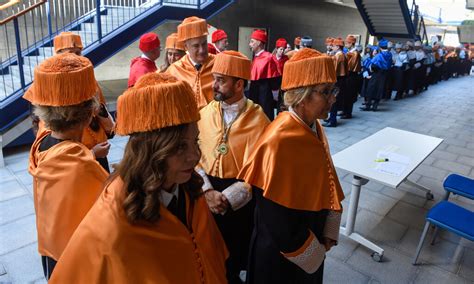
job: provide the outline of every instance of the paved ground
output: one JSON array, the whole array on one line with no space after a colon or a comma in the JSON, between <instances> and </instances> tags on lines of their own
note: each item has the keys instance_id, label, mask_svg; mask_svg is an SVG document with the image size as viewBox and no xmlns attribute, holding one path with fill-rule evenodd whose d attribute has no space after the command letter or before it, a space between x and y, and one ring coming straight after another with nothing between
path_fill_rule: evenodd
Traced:
<instances>
[{"instance_id":1,"label":"paved ground","mask_svg":"<svg viewBox=\"0 0 474 284\"><path fill-rule=\"evenodd\" d=\"M452 171L474 178L474 77L465 77L438 84L419 96L399 101L384 102L377 113L355 111L355 119L341 122L339 127L327 130L333 154L387 126L439 137L445 139L439 148L409 177L414 181L431 188L435 196L435 201L426 201L423 193L407 185L393 189L371 182L364 186L360 199L360 209L357 217L356 230L382 246L385 250L384 262L378 263L373 261L368 250L343 237L338 246L331 251L326 262L325 283L474 283L474 244L448 233L442 233L435 246L425 245L420 260L422 265L412 266L411 261L423 227L425 213L443 196L442 181ZM27 149L18 149L7 154L7 167L0 169L0 282L12 282L16 283L39 282L44 283L40 261L37 251L35 220L31 189L32 180L27 171ZM109 159L113 164L121 159L126 138L116 138L111 141L112 146ZM343 205L347 208L350 192L350 175L340 171L339 176L347 195ZM474 211L474 202L455 197L454 201ZM108 90L121 89L114 84L108 84ZM122 86L124 82L116 82Z\"/></svg>"}]
</instances>

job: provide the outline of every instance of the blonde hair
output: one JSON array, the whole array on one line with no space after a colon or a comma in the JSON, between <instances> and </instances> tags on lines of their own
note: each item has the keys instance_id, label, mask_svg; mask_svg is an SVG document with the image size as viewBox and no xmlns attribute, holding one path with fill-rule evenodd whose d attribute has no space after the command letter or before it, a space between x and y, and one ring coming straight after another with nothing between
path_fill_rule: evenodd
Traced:
<instances>
[{"instance_id":1,"label":"blonde hair","mask_svg":"<svg viewBox=\"0 0 474 284\"><path fill-rule=\"evenodd\" d=\"M306 98L311 95L313 88L313 86L309 86L305 87L302 87L289 90L284 93L284 102L285 106L294 108L298 105Z\"/></svg>"}]
</instances>

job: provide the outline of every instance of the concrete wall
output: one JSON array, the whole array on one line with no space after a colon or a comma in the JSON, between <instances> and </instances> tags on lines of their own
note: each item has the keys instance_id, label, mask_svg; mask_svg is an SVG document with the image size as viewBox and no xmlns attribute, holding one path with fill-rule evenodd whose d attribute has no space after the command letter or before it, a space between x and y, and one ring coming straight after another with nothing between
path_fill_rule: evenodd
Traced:
<instances>
[{"instance_id":1,"label":"concrete wall","mask_svg":"<svg viewBox=\"0 0 474 284\"><path fill-rule=\"evenodd\" d=\"M112 57L108 60L95 68L95 74L98 81L106 80L127 79L129 75L129 68L130 62L133 58L142 55L138 47L138 40L126 48L117 53ZM161 41L161 45L164 49L165 43L166 38L170 33L176 32L177 26L180 22L168 22L156 28L153 32L157 33ZM164 64L165 52L164 50L161 55L157 62L158 67Z\"/></svg>"},{"instance_id":2,"label":"concrete wall","mask_svg":"<svg viewBox=\"0 0 474 284\"><path fill-rule=\"evenodd\" d=\"M324 39L329 36L335 37L340 36L344 38L348 34L358 34L362 36L361 41L365 43L367 30L357 10L352 8L326 3L322 1L311 1L295 0L291 1L275 0L238 0L224 11L209 20L209 24L225 30L229 37L230 49L237 49L239 27L264 27L269 29L270 45L271 51L277 38L284 37L292 44L294 37L307 35L313 38L315 48L321 51L325 50ZM98 80L128 79L129 63L132 58L139 55L138 42L134 43L107 61L96 68L96 75ZM162 40L163 47L166 36L176 30L177 23L167 23L154 30ZM160 66L164 59L164 51L159 60Z\"/></svg>"},{"instance_id":3,"label":"concrete wall","mask_svg":"<svg viewBox=\"0 0 474 284\"><path fill-rule=\"evenodd\" d=\"M237 49L238 26L261 27L265 27L269 30L270 42L270 49L273 49L276 39L281 37L286 38L292 45L294 37L307 35L313 37L313 47L321 51L325 49L324 41L327 36L337 37L340 36L344 38L349 34L358 34L362 35L362 41L365 41L367 30L357 10L349 7L326 3L322 1L315 1L295 0L291 1L275 0L261 0L257 1L245 0L240 0L230 7L210 20L210 24L214 25L227 31L230 37L230 43L232 48Z\"/></svg>"}]
</instances>

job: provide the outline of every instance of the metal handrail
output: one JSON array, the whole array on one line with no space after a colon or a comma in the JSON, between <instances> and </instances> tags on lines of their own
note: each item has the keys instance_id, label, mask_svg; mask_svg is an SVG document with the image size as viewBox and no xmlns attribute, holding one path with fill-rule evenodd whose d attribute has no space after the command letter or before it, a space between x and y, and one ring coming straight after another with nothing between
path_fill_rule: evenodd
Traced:
<instances>
[{"instance_id":1,"label":"metal handrail","mask_svg":"<svg viewBox=\"0 0 474 284\"><path fill-rule=\"evenodd\" d=\"M11 7L20 3L20 0L10 0L10 1L2 5L0 5L0 11L7 9L7 8Z\"/></svg>"},{"instance_id":2,"label":"metal handrail","mask_svg":"<svg viewBox=\"0 0 474 284\"><path fill-rule=\"evenodd\" d=\"M32 81L35 66L45 58L52 54L52 41L55 36L63 31L72 30L80 34L83 40L84 48L102 41L104 36L110 34L145 11L158 6L170 5L180 7L192 7L198 9L206 7L212 0L77 0L73 1L63 0L50 1L46 0L23 0L18 8L10 8L13 14L0 21L0 37L5 48L0 49L0 105L11 95L26 89ZM111 15L106 18L100 16L105 15Z\"/></svg>"},{"instance_id":3,"label":"metal handrail","mask_svg":"<svg viewBox=\"0 0 474 284\"><path fill-rule=\"evenodd\" d=\"M13 20L14 19L26 14L27 13L46 3L48 1L46 0L40 0L40 2L38 2L19 12L6 18L5 19L0 21L0 26L1 26ZM21 1L17 1L18 4Z\"/></svg>"}]
</instances>

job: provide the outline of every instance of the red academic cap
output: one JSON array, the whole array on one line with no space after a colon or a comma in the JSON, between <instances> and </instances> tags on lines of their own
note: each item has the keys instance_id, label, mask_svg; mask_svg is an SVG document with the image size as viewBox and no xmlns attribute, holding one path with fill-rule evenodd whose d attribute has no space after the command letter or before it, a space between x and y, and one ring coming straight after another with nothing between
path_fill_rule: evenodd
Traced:
<instances>
[{"instance_id":1,"label":"red academic cap","mask_svg":"<svg viewBox=\"0 0 474 284\"><path fill-rule=\"evenodd\" d=\"M218 29L212 33L212 43L216 43L216 42L227 38L227 35L224 30Z\"/></svg>"},{"instance_id":2,"label":"red academic cap","mask_svg":"<svg viewBox=\"0 0 474 284\"><path fill-rule=\"evenodd\" d=\"M157 48L160 47L160 41L157 34L153 33L146 33L140 37L139 44L139 49L143 52L147 52Z\"/></svg>"},{"instance_id":3,"label":"red academic cap","mask_svg":"<svg viewBox=\"0 0 474 284\"><path fill-rule=\"evenodd\" d=\"M268 42L267 41L267 35L265 31L263 30L256 30L252 33L251 38L257 40L258 40L264 43Z\"/></svg>"},{"instance_id":4,"label":"red academic cap","mask_svg":"<svg viewBox=\"0 0 474 284\"><path fill-rule=\"evenodd\" d=\"M276 43L276 47L278 48L282 47L286 48L287 44L287 42L284 38L281 38L277 39Z\"/></svg>"},{"instance_id":5,"label":"red academic cap","mask_svg":"<svg viewBox=\"0 0 474 284\"><path fill-rule=\"evenodd\" d=\"M210 43L208 43L208 53L211 54L215 54L213 55L217 54L217 51L214 45Z\"/></svg>"}]
</instances>

